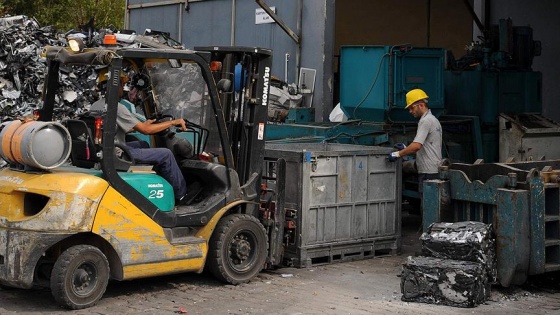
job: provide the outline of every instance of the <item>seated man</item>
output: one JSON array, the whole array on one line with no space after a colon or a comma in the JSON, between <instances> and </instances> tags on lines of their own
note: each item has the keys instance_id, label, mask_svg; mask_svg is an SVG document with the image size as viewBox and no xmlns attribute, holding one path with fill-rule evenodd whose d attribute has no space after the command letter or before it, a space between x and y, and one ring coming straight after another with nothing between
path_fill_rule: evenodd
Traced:
<instances>
[{"instance_id":1,"label":"seated man","mask_svg":"<svg viewBox=\"0 0 560 315\"><path fill-rule=\"evenodd\" d=\"M181 205L187 200L186 195L187 192L185 180L171 150L167 148L150 148L148 144L144 141L139 141L125 142L126 134L134 130L143 134L150 135L163 131L174 126L180 126L183 131L186 130L186 122L182 119L177 119L154 124L154 120L146 120L144 123L137 119L122 103L119 103L117 114L117 127L116 141L130 147L130 153L135 162L154 165L156 172L166 179L172 185L174 192L177 205Z\"/></svg>"}]
</instances>

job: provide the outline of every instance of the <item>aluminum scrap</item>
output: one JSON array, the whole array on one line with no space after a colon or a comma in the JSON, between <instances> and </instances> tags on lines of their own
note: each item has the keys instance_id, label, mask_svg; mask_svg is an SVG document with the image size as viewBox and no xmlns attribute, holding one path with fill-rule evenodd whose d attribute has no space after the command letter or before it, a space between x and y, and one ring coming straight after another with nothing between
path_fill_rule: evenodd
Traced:
<instances>
[{"instance_id":1,"label":"aluminum scrap","mask_svg":"<svg viewBox=\"0 0 560 315\"><path fill-rule=\"evenodd\" d=\"M401 276L401 300L408 302L417 302L452 306L457 307L475 307L480 304L484 303L489 295L491 288L482 265L474 262L435 258L433 257L415 257L409 256L406 263L403 264Z\"/></svg>"},{"instance_id":2,"label":"aluminum scrap","mask_svg":"<svg viewBox=\"0 0 560 315\"><path fill-rule=\"evenodd\" d=\"M495 283L497 278L497 265L495 249L495 239L492 227L493 225L472 221L450 223L444 222L431 224L426 232L421 235L420 239L422 243L422 252L424 256L465 261L482 263L487 272L490 283Z\"/></svg>"},{"instance_id":3,"label":"aluminum scrap","mask_svg":"<svg viewBox=\"0 0 560 315\"><path fill-rule=\"evenodd\" d=\"M17 16L0 18L0 113L1 121L10 120L18 116L28 115L41 103L40 99L46 66L46 60L39 55L45 45L61 45L65 44L52 27L41 27L35 19L21 15Z\"/></svg>"},{"instance_id":4,"label":"aluminum scrap","mask_svg":"<svg viewBox=\"0 0 560 315\"><path fill-rule=\"evenodd\" d=\"M42 106L42 93L45 75L47 68L47 60L40 55L45 46L67 46L67 37L72 36L79 36L87 40L87 47L96 47L101 45L103 36L107 33L116 30L101 30L86 34L74 30L64 33L60 33L51 26L41 27L35 19L23 15L0 17L0 122L12 120L17 117L26 116ZM101 97L100 93L97 89L97 70L92 66L67 66L61 65L60 86L55 98L55 105L54 120L58 121L68 118L73 118L89 109L91 105ZM148 36L132 34L128 35L118 34L118 46L137 47L147 46L154 47L171 47L179 49L185 49L175 42L161 36Z\"/></svg>"}]
</instances>

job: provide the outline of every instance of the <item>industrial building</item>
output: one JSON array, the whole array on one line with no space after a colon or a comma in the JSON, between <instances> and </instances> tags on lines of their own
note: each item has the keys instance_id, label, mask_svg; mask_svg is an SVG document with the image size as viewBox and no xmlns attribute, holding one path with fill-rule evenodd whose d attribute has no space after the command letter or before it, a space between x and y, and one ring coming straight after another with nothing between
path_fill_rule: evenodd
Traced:
<instances>
[{"instance_id":1,"label":"industrial building","mask_svg":"<svg viewBox=\"0 0 560 315\"><path fill-rule=\"evenodd\" d=\"M339 99L339 67L340 47L347 45L390 45L410 44L415 47L440 48L451 51L456 59L466 54L465 47L479 40L481 33L480 26L489 28L501 19L511 18L514 26L531 26L534 38L542 43L542 54L534 59L532 70L542 72L542 103L544 117L560 121L560 110L554 106L554 101L560 97L560 92L555 86L555 79L560 73L560 67L555 60L556 52L560 51L560 44L555 38L560 26L556 17L560 4L552 0L525 1L487 0L422 0L372 0L295 0L285 1L273 0L259 1L266 3L297 37L293 39L276 23L269 19L261 19L262 10L257 1L249 0L211 0L161 1L127 0L126 27L142 33L147 26L166 32L189 48L197 46L220 45L253 46L270 48L274 51L273 74L289 83L297 83L301 68L316 70L313 94L316 121L326 121L330 112Z\"/></svg>"}]
</instances>

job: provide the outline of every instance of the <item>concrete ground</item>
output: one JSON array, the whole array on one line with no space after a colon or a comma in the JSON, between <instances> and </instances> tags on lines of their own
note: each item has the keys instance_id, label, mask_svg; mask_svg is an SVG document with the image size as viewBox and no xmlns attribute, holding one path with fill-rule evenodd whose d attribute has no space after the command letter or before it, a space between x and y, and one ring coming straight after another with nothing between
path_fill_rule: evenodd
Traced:
<instances>
[{"instance_id":1,"label":"concrete ground","mask_svg":"<svg viewBox=\"0 0 560 315\"><path fill-rule=\"evenodd\" d=\"M66 311L55 305L49 290L0 290L0 314L155 314L159 315L174 314L367 314L495 314L560 314L560 287L555 274L533 279L527 286L506 289L493 287L491 298L486 304L473 308L457 308L428 304L401 302L400 275L402 263L419 249L419 217L404 215L402 253L398 256L378 257L373 259L319 266L304 269L286 268L261 273L255 280L247 284L237 286L225 285L215 280L209 275L186 274L123 282L111 282L103 299L94 307L79 311Z\"/></svg>"}]
</instances>

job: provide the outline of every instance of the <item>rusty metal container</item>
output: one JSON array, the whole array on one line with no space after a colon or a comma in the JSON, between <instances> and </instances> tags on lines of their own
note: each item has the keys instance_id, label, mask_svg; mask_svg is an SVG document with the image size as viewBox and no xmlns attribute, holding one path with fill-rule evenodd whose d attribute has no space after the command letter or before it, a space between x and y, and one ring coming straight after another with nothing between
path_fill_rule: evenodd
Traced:
<instances>
[{"instance_id":1,"label":"rusty metal container","mask_svg":"<svg viewBox=\"0 0 560 315\"><path fill-rule=\"evenodd\" d=\"M423 226L425 231L432 222L442 222L478 221L492 224L496 238L496 246L498 281L502 286L521 285L526 281L529 275L536 275L560 270L560 184L558 180L560 172L560 160L547 160L532 162L475 164L464 164L456 163L440 168L440 179L424 182Z\"/></svg>"}]
</instances>

